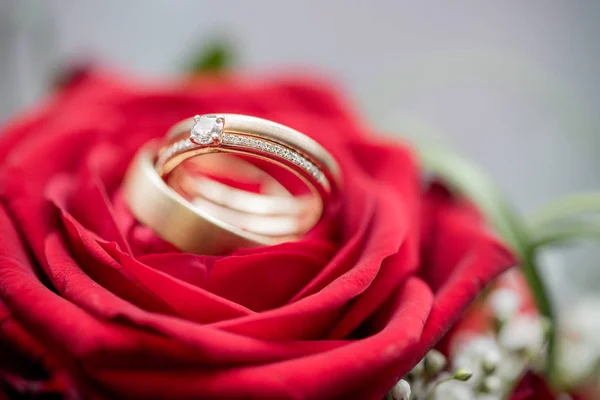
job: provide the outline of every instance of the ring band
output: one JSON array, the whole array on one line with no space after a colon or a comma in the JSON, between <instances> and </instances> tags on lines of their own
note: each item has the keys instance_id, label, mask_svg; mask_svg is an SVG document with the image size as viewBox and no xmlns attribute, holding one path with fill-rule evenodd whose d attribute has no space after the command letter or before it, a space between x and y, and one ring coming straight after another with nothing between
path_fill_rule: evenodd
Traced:
<instances>
[{"instance_id":1,"label":"ring band","mask_svg":"<svg viewBox=\"0 0 600 400\"><path fill-rule=\"evenodd\" d=\"M185 160L199 155L217 152L234 153L256 157L273 163L290 171L302 180L313 193L317 203L311 210L309 227L314 226L330 203L341 183L339 168L334 158L316 141L293 129L277 123L256 117L234 114L214 114L190 118L175 125L167 134L167 145L159 151L156 167L159 174L164 177Z\"/></svg>"},{"instance_id":2,"label":"ring band","mask_svg":"<svg viewBox=\"0 0 600 400\"><path fill-rule=\"evenodd\" d=\"M234 114L217 114L191 118L176 124L168 133L162 148L156 142L147 144L137 154L128 171L124 184L125 197L129 207L138 220L152 229L161 237L184 251L206 254L221 254L240 248L274 244L298 239L318 222L325 211L330 211L341 181L338 165L331 155L315 141L295 130L264 119ZM211 180L191 176L184 166L205 158L200 156L213 153L229 153L235 155L248 156L271 163L291 172L303 182L312 194L293 196L282 186L287 197L248 192Z\"/></svg>"},{"instance_id":3,"label":"ring band","mask_svg":"<svg viewBox=\"0 0 600 400\"><path fill-rule=\"evenodd\" d=\"M285 233L297 231L295 216L270 216L234 213L229 209L224 209L208 201L200 205L192 203L169 187L158 174L154 167L154 161L159 145L154 141L142 147L135 156L126 174L123 186L124 197L132 213L140 222L149 227L159 236L183 251L200 254L212 255L227 253L237 249L265 245L271 245L298 239L298 235ZM259 226L263 234L255 232Z\"/></svg>"},{"instance_id":4,"label":"ring band","mask_svg":"<svg viewBox=\"0 0 600 400\"><path fill-rule=\"evenodd\" d=\"M299 215L315 205L311 195L294 196L279 182L257 166L236 157L228 156L224 157L196 157L188 161L192 163L193 168L190 172L188 168L176 168L170 175L166 183L193 203L196 198L201 198L230 209L250 213L269 215ZM233 172L234 178L251 180L253 182L260 182L260 192L253 192L228 185L210 177L224 171ZM194 174L195 169L199 170L200 174Z\"/></svg>"}]
</instances>

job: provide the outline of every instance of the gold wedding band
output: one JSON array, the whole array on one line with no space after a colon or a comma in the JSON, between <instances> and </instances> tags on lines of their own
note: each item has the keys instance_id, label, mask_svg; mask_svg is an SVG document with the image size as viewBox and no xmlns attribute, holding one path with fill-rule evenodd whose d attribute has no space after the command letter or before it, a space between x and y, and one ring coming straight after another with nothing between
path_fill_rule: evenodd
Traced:
<instances>
[{"instance_id":1,"label":"gold wedding band","mask_svg":"<svg viewBox=\"0 0 600 400\"><path fill-rule=\"evenodd\" d=\"M271 216L265 216L246 214L246 218L240 218L234 211L213 205L207 209L196 203L192 203L169 187L158 174L153 165L159 143L149 143L138 151L127 172L123 187L125 199L131 211L140 222L149 227L159 236L183 251L207 255L228 253L239 248L252 247L263 245L272 245L286 241L297 240L297 235L285 235L285 231L295 231L295 220L289 217L275 218ZM251 227L261 227L263 234L250 231ZM237 217L234 225L230 219Z\"/></svg>"},{"instance_id":2,"label":"gold wedding band","mask_svg":"<svg viewBox=\"0 0 600 400\"><path fill-rule=\"evenodd\" d=\"M201 171L202 175L197 175L185 168L176 168L168 177L168 185L188 199L192 203L201 199L207 200L227 208L248 213L271 215L299 215L314 205L314 200L308 195L292 196L290 192L274 178L264 171L251 163L233 156L221 157L204 156L191 158L188 162L190 166ZM261 193L250 192L246 190L233 187L206 176L207 173L217 174L224 171L233 172L235 178L260 181L262 188Z\"/></svg>"}]
</instances>

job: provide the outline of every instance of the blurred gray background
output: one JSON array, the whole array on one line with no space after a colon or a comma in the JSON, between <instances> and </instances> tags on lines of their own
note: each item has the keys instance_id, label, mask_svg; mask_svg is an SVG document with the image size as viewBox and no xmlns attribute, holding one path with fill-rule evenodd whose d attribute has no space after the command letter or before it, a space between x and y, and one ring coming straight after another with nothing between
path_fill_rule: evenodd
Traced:
<instances>
[{"instance_id":1,"label":"blurred gray background","mask_svg":"<svg viewBox=\"0 0 600 400\"><path fill-rule=\"evenodd\" d=\"M522 212L530 212L551 198L575 191L600 189L600 2L596 1L374 1L310 0L300 1L105 0L101 2L74 0L0 0L0 123L43 95L54 71L70 59L93 59L123 71L147 77L175 76L204 41L223 37L235 46L241 67L258 72L282 69L313 69L336 80L378 130L450 147L484 167ZM593 290L600 286L600 271L588 252L585 257L569 257L551 269L548 276L563 298L583 287Z\"/></svg>"}]
</instances>

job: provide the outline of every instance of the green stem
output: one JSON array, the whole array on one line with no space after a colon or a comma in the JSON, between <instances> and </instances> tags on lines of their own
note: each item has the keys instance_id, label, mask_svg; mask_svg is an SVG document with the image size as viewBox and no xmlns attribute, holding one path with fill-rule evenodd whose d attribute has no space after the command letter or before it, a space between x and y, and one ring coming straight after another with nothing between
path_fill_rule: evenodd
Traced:
<instances>
[{"instance_id":1,"label":"green stem","mask_svg":"<svg viewBox=\"0 0 600 400\"><path fill-rule=\"evenodd\" d=\"M533 294L536 305L541 315L545 317L550 322L550 330L548 333L548 347L547 354L548 358L547 369L547 373L549 377L553 377L556 370L556 348L557 336L554 309L549 297L547 295L548 291L545 284L542 279L536 264L537 252L533 247L530 247L527 252L528 253L522 261L522 265L523 273Z\"/></svg>"},{"instance_id":2,"label":"green stem","mask_svg":"<svg viewBox=\"0 0 600 400\"><path fill-rule=\"evenodd\" d=\"M547 371L549 378L554 375L556 367L556 345L557 339L556 318L553 305L548 294L549 292L542 278L538 264L538 251L533 237L526 227L521 218L514 212L510 212L505 214L509 226L511 231L511 236L514 240L515 250L520 258L521 267L539 312L550 324L550 329L548 333L547 361Z\"/></svg>"}]
</instances>

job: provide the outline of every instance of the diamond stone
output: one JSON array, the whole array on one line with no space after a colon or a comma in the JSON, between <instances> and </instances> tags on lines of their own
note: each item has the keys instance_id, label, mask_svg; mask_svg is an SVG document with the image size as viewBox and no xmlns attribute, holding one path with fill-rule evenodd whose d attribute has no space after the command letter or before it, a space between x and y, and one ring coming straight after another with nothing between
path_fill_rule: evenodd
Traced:
<instances>
[{"instance_id":1,"label":"diamond stone","mask_svg":"<svg viewBox=\"0 0 600 400\"><path fill-rule=\"evenodd\" d=\"M221 136L223 128L223 119L215 116L196 116L194 118L195 122L190 132L190 138L194 143L206 145L210 144Z\"/></svg>"}]
</instances>

